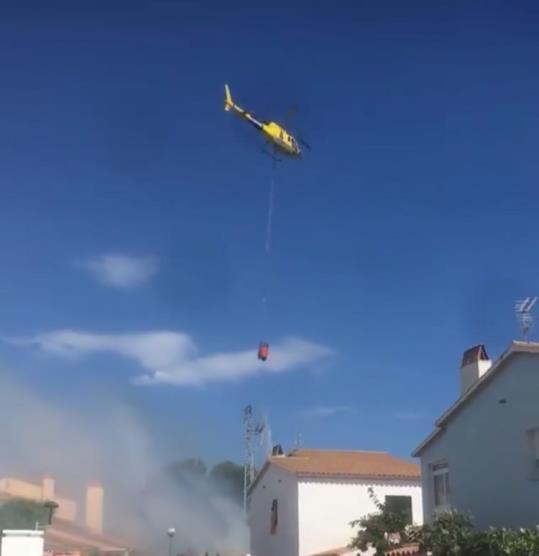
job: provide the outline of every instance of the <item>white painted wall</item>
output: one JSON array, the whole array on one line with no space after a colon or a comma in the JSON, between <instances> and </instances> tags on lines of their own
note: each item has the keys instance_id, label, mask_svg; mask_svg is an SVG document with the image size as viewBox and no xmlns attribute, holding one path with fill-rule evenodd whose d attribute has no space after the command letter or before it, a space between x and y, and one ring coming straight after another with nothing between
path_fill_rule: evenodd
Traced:
<instances>
[{"instance_id":1,"label":"white painted wall","mask_svg":"<svg viewBox=\"0 0 539 556\"><path fill-rule=\"evenodd\" d=\"M250 533L250 555L255 556L294 556L298 554L298 491L296 477L274 466L270 465L251 493L249 499L250 505L248 518ZM270 535L271 513L271 507L273 499L278 499L278 526L275 535Z\"/></svg>"},{"instance_id":2,"label":"white painted wall","mask_svg":"<svg viewBox=\"0 0 539 556\"><path fill-rule=\"evenodd\" d=\"M27 530L4 530L2 536L0 552L0 556L43 556L44 542L43 531Z\"/></svg>"},{"instance_id":3,"label":"white painted wall","mask_svg":"<svg viewBox=\"0 0 539 556\"><path fill-rule=\"evenodd\" d=\"M427 521L432 520L433 510L432 480L429 465L441 459L447 459L449 466L450 503L452 507L469 512L474 516L476 525L481 528L491 526L522 527L539 525L539 480L532 478L533 458L526 433L530 428L539 427L539 356L527 353L513 354L488 385L471 399L447 425L445 431L425 449L421 455L425 516ZM507 399L504 405L497 402L501 399Z\"/></svg>"},{"instance_id":4,"label":"white painted wall","mask_svg":"<svg viewBox=\"0 0 539 556\"><path fill-rule=\"evenodd\" d=\"M465 393L473 384L489 370L492 365L492 360L478 360L466 365L460 369L461 395Z\"/></svg>"},{"instance_id":5,"label":"white painted wall","mask_svg":"<svg viewBox=\"0 0 539 556\"><path fill-rule=\"evenodd\" d=\"M298 486L299 506L299 556L306 556L334 548L346 546L354 535L354 530L348 525L351 521L377 511L375 505L369 497L368 489L371 485L376 496L383 502L385 495L403 495L412 497L412 511L414 524L423 524L421 488L419 483L338 481L313 479L306 481L300 481Z\"/></svg>"}]
</instances>

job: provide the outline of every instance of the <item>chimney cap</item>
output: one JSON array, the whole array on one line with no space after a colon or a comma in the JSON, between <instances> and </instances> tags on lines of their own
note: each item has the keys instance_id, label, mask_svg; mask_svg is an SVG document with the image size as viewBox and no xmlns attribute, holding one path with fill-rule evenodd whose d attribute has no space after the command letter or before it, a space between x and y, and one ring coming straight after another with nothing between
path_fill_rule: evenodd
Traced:
<instances>
[{"instance_id":1,"label":"chimney cap","mask_svg":"<svg viewBox=\"0 0 539 556\"><path fill-rule=\"evenodd\" d=\"M272 456L282 456L284 455L284 451L283 450L282 445L278 444L272 447Z\"/></svg>"},{"instance_id":2,"label":"chimney cap","mask_svg":"<svg viewBox=\"0 0 539 556\"><path fill-rule=\"evenodd\" d=\"M466 350L463 354L462 360L461 367L464 367L472 363L475 363L479 361L488 361L489 359L485 346L482 344L478 344Z\"/></svg>"},{"instance_id":3,"label":"chimney cap","mask_svg":"<svg viewBox=\"0 0 539 556\"><path fill-rule=\"evenodd\" d=\"M102 485L101 481L97 480L93 480L88 483L88 488L102 488Z\"/></svg>"}]
</instances>

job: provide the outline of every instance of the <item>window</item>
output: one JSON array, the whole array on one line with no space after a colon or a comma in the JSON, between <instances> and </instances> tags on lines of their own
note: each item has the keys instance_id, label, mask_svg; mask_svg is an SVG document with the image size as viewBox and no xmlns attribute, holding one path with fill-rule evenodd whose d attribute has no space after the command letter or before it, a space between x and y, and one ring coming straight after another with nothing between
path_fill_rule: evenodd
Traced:
<instances>
[{"instance_id":1,"label":"window","mask_svg":"<svg viewBox=\"0 0 539 556\"><path fill-rule=\"evenodd\" d=\"M412 500L411 496L393 495L389 495L385 497L385 502L387 509L392 513L405 515L407 524L412 524Z\"/></svg>"},{"instance_id":2,"label":"window","mask_svg":"<svg viewBox=\"0 0 539 556\"><path fill-rule=\"evenodd\" d=\"M273 499L271 506L271 512L270 533L272 535L276 533L278 524L278 503L277 499Z\"/></svg>"},{"instance_id":3,"label":"window","mask_svg":"<svg viewBox=\"0 0 539 556\"><path fill-rule=\"evenodd\" d=\"M449 470L447 462L441 462L432 465L431 468L433 480L433 484L434 504L435 510L444 510L449 508Z\"/></svg>"},{"instance_id":4,"label":"window","mask_svg":"<svg viewBox=\"0 0 539 556\"><path fill-rule=\"evenodd\" d=\"M531 464L531 468L532 478L539 479L539 428L533 428L527 431L528 440L530 456Z\"/></svg>"}]
</instances>

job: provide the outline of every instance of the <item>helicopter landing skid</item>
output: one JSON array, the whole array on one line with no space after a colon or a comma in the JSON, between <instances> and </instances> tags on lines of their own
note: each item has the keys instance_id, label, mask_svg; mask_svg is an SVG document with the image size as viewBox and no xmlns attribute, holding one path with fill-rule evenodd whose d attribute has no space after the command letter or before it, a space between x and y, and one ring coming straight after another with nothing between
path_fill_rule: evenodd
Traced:
<instances>
[{"instance_id":1,"label":"helicopter landing skid","mask_svg":"<svg viewBox=\"0 0 539 556\"><path fill-rule=\"evenodd\" d=\"M275 163L278 162L282 162L282 159L281 159L277 157L275 149L273 149L270 153L266 148L270 143L269 141L265 143L264 147L261 147L261 152L266 155L270 157Z\"/></svg>"}]
</instances>

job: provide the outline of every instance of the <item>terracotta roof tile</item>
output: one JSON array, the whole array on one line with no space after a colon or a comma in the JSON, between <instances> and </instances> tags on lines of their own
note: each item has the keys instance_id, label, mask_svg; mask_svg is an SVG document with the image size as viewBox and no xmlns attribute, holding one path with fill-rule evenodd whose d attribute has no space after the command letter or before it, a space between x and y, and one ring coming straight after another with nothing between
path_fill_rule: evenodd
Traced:
<instances>
[{"instance_id":1,"label":"terracotta roof tile","mask_svg":"<svg viewBox=\"0 0 539 556\"><path fill-rule=\"evenodd\" d=\"M271 463L282 469L300 476L330 476L381 479L396 479L420 481L420 466L395 457L385 452L346 451L297 450L286 456L275 456L270 459Z\"/></svg>"},{"instance_id":2,"label":"terracotta roof tile","mask_svg":"<svg viewBox=\"0 0 539 556\"><path fill-rule=\"evenodd\" d=\"M415 544L411 544L387 551L385 554L387 556L424 556L424 552L420 551L419 545L414 543Z\"/></svg>"},{"instance_id":3,"label":"terracotta roof tile","mask_svg":"<svg viewBox=\"0 0 539 556\"><path fill-rule=\"evenodd\" d=\"M54 518L52 526L47 529L46 536L50 534L52 536L77 538L84 544L90 546L95 546L104 545L120 547L129 546L130 544L126 539L122 539L105 534L99 534L91 531L82 526L60 518Z\"/></svg>"},{"instance_id":4,"label":"terracotta roof tile","mask_svg":"<svg viewBox=\"0 0 539 556\"><path fill-rule=\"evenodd\" d=\"M346 546L327 550L310 555L313 556L341 556L349 554L353 554L355 556L357 553L357 551Z\"/></svg>"}]
</instances>

